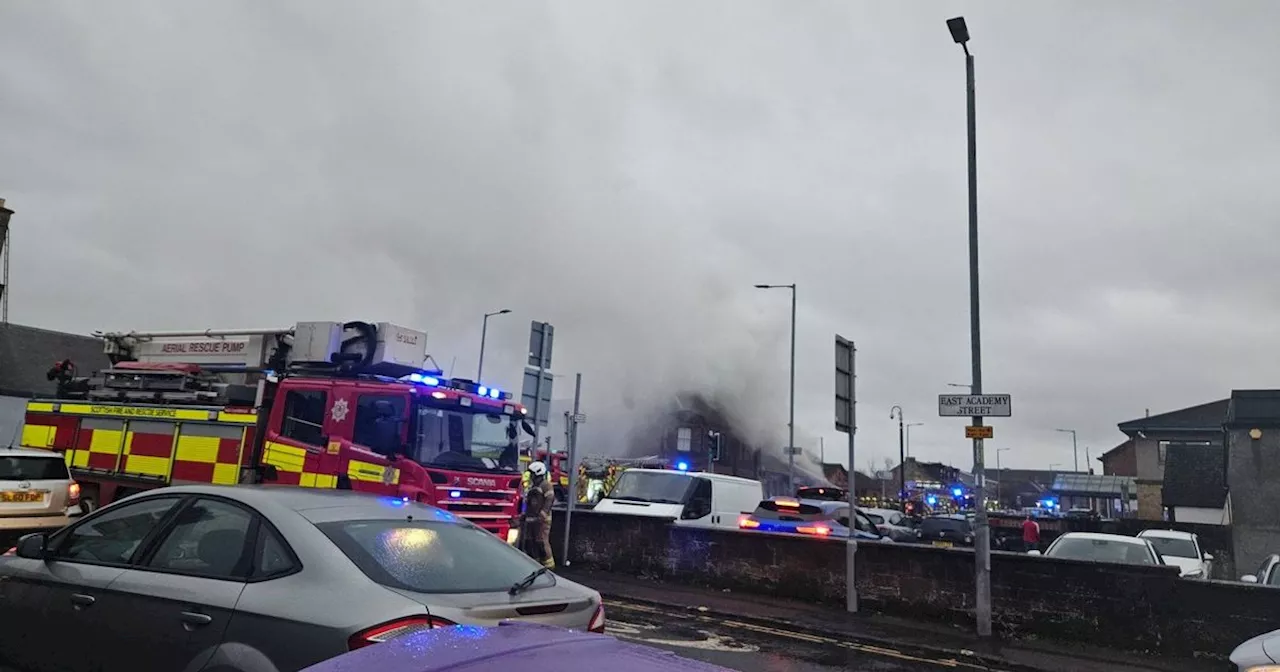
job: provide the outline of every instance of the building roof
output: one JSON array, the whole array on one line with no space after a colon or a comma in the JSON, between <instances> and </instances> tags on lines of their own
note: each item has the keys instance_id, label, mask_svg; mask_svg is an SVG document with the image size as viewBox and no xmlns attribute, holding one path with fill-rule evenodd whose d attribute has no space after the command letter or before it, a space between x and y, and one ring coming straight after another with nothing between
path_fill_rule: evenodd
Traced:
<instances>
[{"instance_id":1,"label":"building roof","mask_svg":"<svg viewBox=\"0 0 1280 672\"><path fill-rule=\"evenodd\" d=\"M1251 428L1264 426L1271 427L1280 426L1280 390L1233 390L1227 411L1226 424L1237 427L1246 426Z\"/></svg>"},{"instance_id":2,"label":"building roof","mask_svg":"<svg viewBox=\"0 0 1280 672\"><path fill-rule=\"evenodd\" d=\"M1132 493L1136 493L1136 479L1128 476L1106 475L1074 473L1060 473L1055 476L1052 490L1062 495L1075 496L1115 497L1128 498Z\"/></svg>"},{"instance_id":3,"label":"building roof","mask_svg":"<svg viewBox=\"0 0 1280 672\"><path fill-rule=\"evenodd\" d=\"M1119 423L1118 428L1130 437L1141 431L1209 431L1220 430L1226 420L1229 398L1199 405Z\"/></svg>"},{"instance_id":4,"label":"building roof","mask_svg":"<svg viewBox=\"0 0 1280 672\"><path fill-rule=\"evenodd\" d=\"M1111 458L1117 455L1120 452L1133 446L1133 439L1127 439L1115 447L1108 450L1098 457L1096 459L1105 463Z\"/></svg>"},{"instance_id":5,"label":"building roof","mask_svg":"<svg viewBox=\"0 0 1280 672\"><path fill-rule=\"evenodd\" d=\"M53 396L57 386L46 378L46 373L55 362L70 358L76 365L80 376L87 376L110 365L101 341L93 337L54 331L14 324L0 324L0 395L29 397L36 396Z\"/></svg>"},{"instance_id":6,"label":"building roof","mask_svg":"<svg viewBox=\"0 0 1280 672\"><path fill-rule=\"evenodd\" d=\"M1162 495L1164 506L1173 506L1207 508L1221 508L1225 502L1227 491L1225 480L1225 449L1220 445L1205 445L1170 443L1167 447Z\"/></svg>"}]
</instances>

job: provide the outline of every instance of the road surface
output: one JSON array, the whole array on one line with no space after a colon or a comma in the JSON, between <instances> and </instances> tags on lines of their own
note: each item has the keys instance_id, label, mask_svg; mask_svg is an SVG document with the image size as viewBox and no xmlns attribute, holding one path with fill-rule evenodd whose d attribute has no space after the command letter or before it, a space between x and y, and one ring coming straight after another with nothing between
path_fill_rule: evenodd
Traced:
<instances>
[{"instance_id":1,"label":"road surface","mask_svg":"<svg viewBox=\"0 0 1280 672\"><path fill-rule=\"evenodd\" d=\"M947 670L974 672L1001 672L975 662L842 641L802 632L678 611L670 611L648 605L608 600L605 605L608 616L607 633L621 639L668 650L685 657L699 660L742 672L831 672L851 670L859 672L907 672Z\"/></svg>"}]
</instances>

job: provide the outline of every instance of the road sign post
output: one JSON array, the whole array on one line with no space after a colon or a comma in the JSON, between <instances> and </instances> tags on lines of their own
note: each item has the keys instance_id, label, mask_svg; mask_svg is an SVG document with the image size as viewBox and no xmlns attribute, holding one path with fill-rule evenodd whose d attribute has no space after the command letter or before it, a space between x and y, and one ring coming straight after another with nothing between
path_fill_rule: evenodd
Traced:
<instances>
[{"instance_id":1,"label":"road sign post","mask_svg":"<svg viewBox=\"0 0 1280 672\"><path fill-rule=\"evenodd\" d=\"M848 435L848 474L847 493L850 516L850 527L853 527L856 508L855 447L856 424L855 369L856 348L853 342L835 335L835 425L837 430ZM855 568L855 559L857 548L855 537L851 532L846 540L846 583L847 611L855 614L858 610Z\"/></svg>"},{"instance_id":2,"label":"road sign post","mask_svg":"<svg viewBox=\"0 0 1280 672\"><path fill-rule=\"evenodd\" d=\"M568 490L566 494L566 510L562 561L565 566L570 566L570 533L572 516L577 498L577 475L576 460L577 430L580 423L585 421L585 416L580 411L580 398L582 378L582 374L578 373L575 377L575 389L573 407L573 413L567 417L568 428L567 432L568 438L566 449L566 457L568 464Z\"/></svg>"},{"instance_id":3,"label":"road sign post","mask_svg":"<svg viewBox=\"0 0 1280 672\"><path fill-rule=\"evenodd\" d=\"M530 456L531 460L535 459L539 428L548 424L552 382L552 376L546 372L551 366L552 349L554 329L551 324L545 322L531 321L528 364L525 371L525 379L522 391L522 400L526 406L532 409L534 436L534 451ZM531 376L533 384L532 390L529 386ZM532 404L528 403L532 396Z\"/></svg>"}]
</instances>

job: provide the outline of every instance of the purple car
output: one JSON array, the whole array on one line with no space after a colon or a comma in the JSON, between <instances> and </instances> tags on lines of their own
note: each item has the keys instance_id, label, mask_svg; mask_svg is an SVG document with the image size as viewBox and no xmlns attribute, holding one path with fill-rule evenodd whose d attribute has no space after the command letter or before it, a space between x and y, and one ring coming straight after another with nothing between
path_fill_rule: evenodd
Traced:
<instances>
[{"instance_id":1,"label":"purple car","mask_svg":"<svg viewBox=\"0 0 1280 672\"><path fill-rule=\"evenodd\" d=\"M523 622L503 622L498 627L457 626L423 631L348 653L306 668L303 672L477 672L499 669L517 669L521 672L558 672L607 669L611 672L731 672L725 668L687 659L660 649L622 642L612 637Z\"/></svg>"}]
</instances>

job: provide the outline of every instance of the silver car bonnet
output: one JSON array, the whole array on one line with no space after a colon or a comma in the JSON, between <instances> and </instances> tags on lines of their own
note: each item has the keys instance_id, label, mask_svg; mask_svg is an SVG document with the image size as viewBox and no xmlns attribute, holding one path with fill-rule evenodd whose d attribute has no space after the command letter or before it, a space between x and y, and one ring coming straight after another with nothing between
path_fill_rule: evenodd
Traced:
<instances>
[{"instance_id":1,"label":"silver car bonnet","mask_svg":"<svg viewBox=\"0 0 1280 672\"><path fill-rule=\"evenodd\" d=\"M1278 630L1256 636L1238 645L1230 655L1230 661L1241 669L1253 666L1274 663L1280 660L1280 630Z\"/></svg>"}]
</instances>

